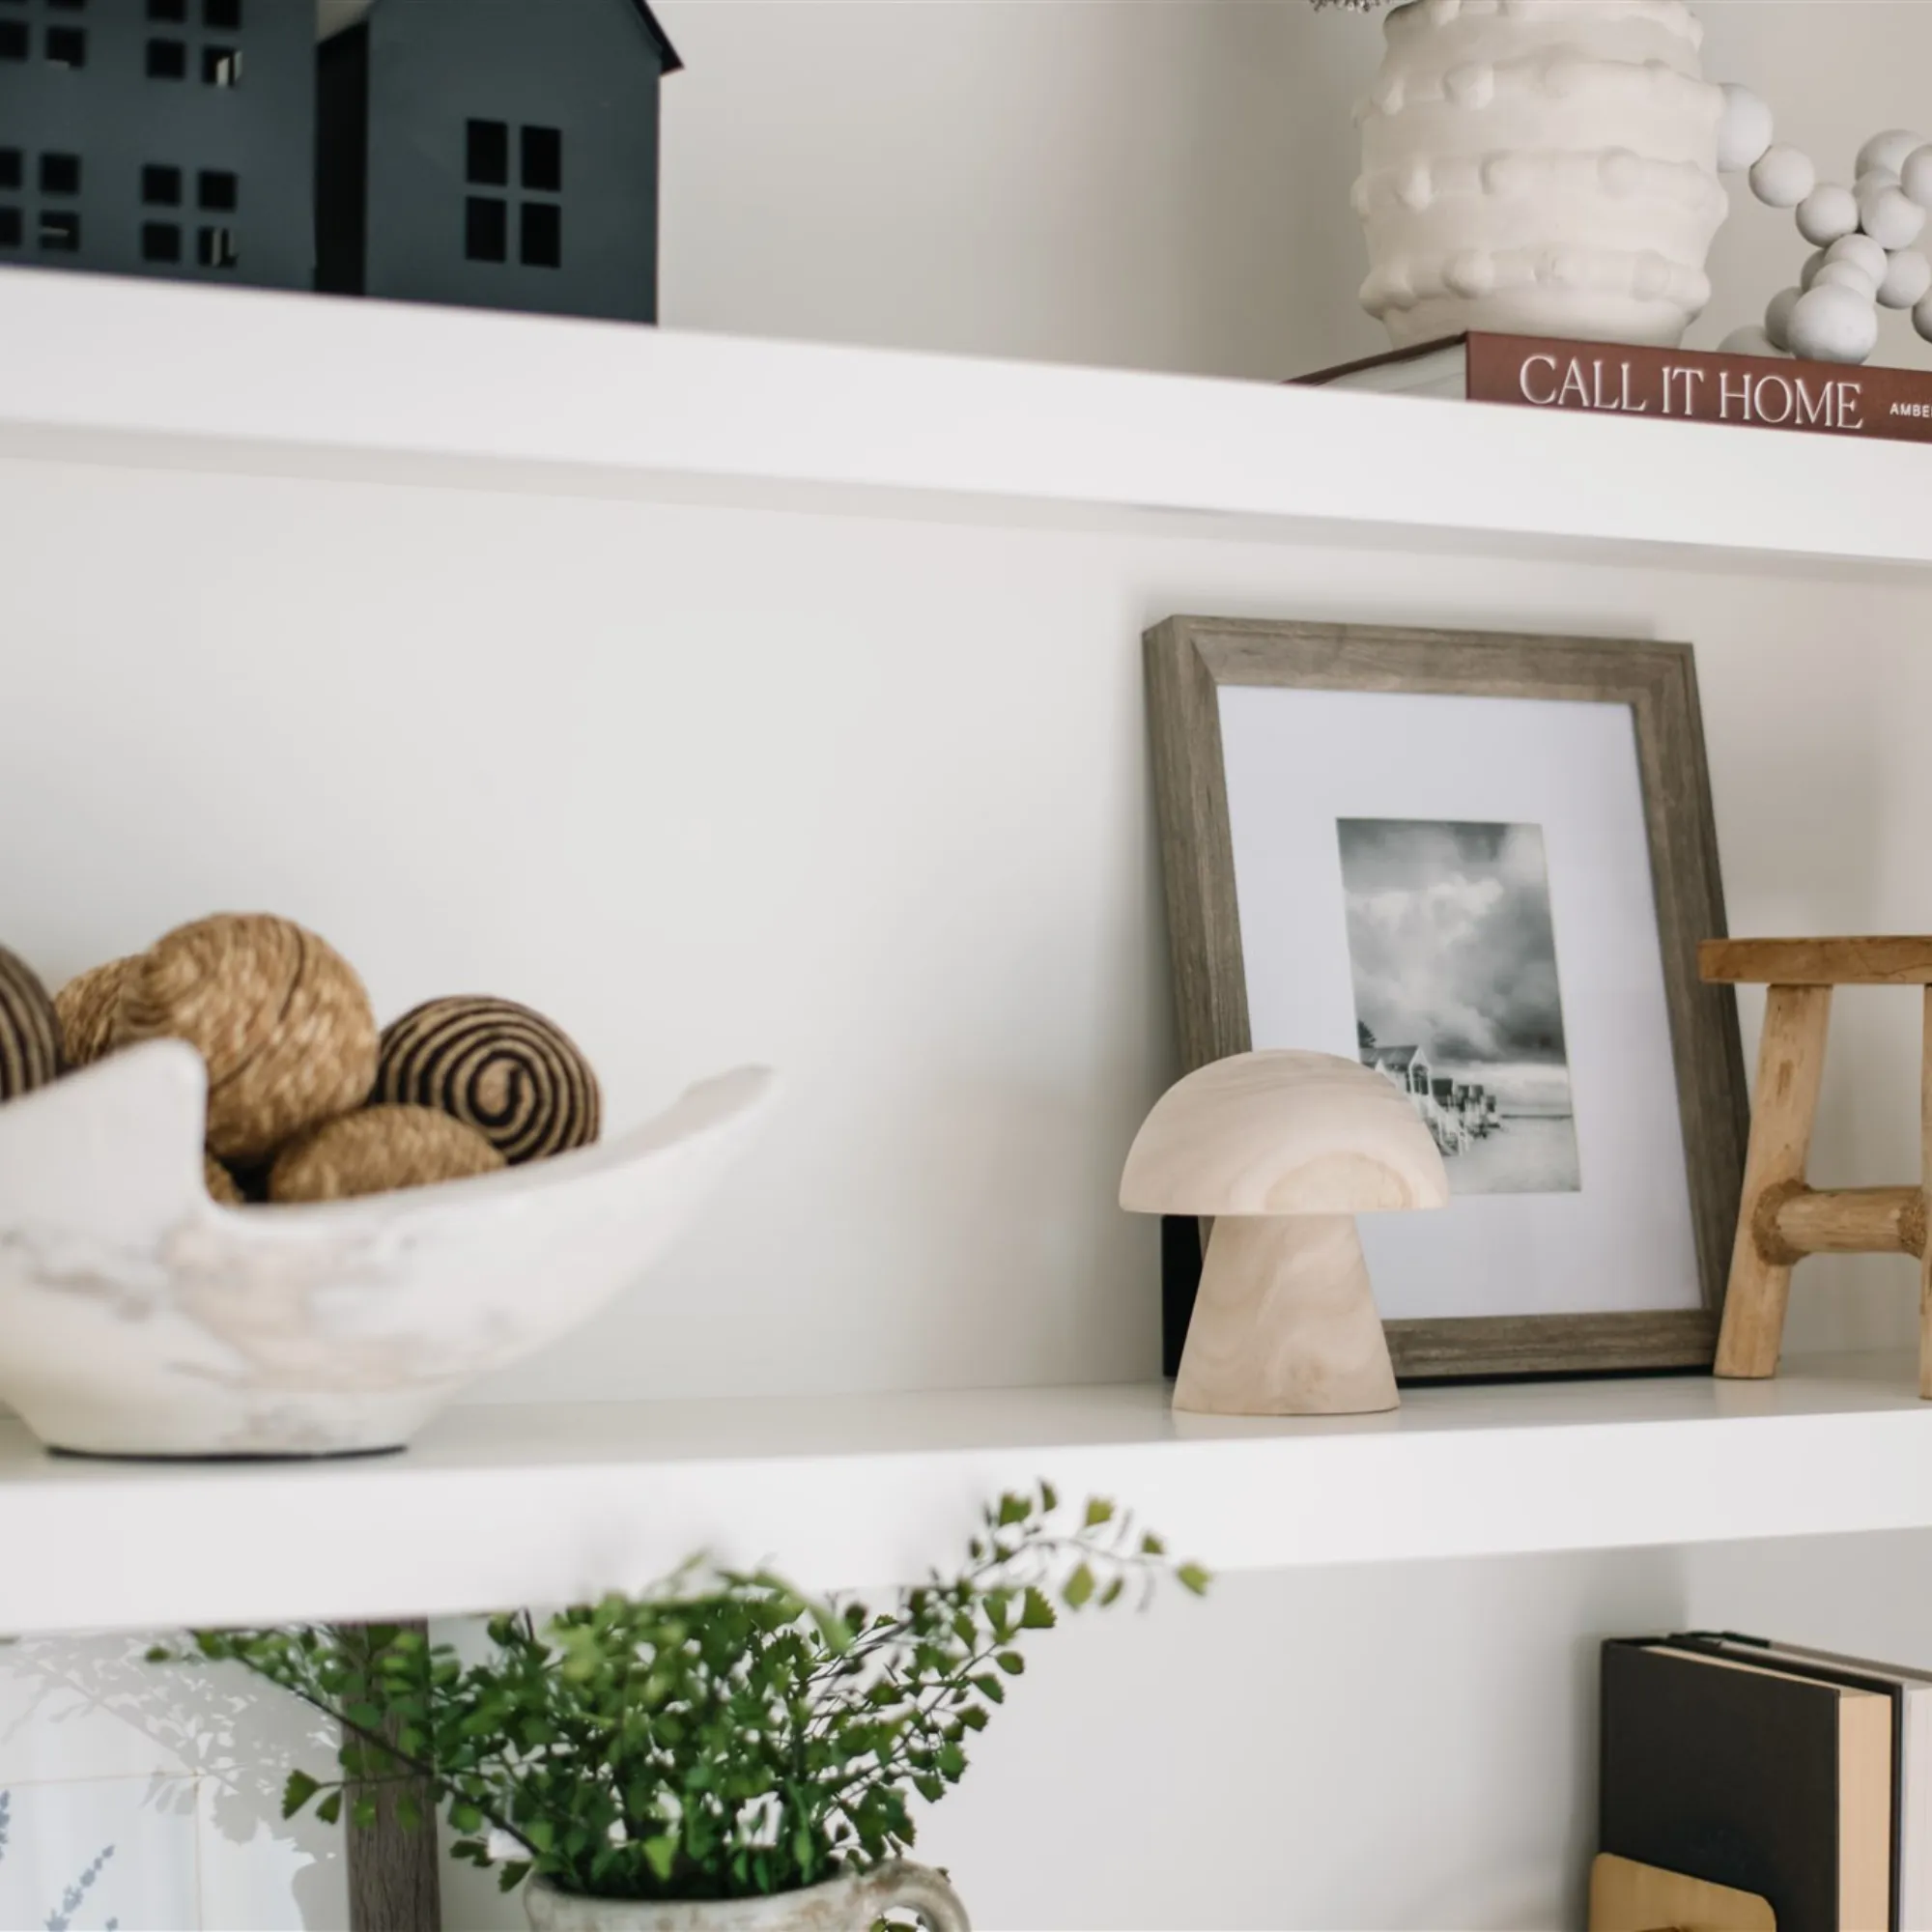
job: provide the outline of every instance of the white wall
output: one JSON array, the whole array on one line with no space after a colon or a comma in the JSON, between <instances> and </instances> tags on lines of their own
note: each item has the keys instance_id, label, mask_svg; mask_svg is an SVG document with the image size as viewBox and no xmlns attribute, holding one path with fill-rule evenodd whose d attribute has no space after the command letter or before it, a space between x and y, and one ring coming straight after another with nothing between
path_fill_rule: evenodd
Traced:
<instances>
[{"instance_id":1,"label":"white wall","mask_svg":"<svg viewBox=\"0 0 1932 1932\"><path fill-rule=\"evenodd\" d=\"M1353 298L1367 264L1347 195L1356 163L1350 110L1379 59L1379 23L1283 0L667 0L660 11L689 65L666 92L663 264L665 320L678 327L1276 379L1387 347ZM1775 105L1781 133L1812 153L1826 178L1847 178L1859 145L1879 128L1932 124L1932 7L1918 0L1723 0L1703 6L1708 75L1750 84ZM1717 297L1688 340L1706 348L1761 310L1808 254L1789 222L1734 185L1734 212L1711 258ZM1880 360L1932 364L1932 351L1890 315Z\"/></svg>"},{"instance_id":2,"label":"white wall","mask_svg":"<svg viewBox=\"0 0 1932 1932\"><path fill-rule=\"evenodd\" d=\"M1721 853L1737 929L1925 930L1932 895L1916 829L1932 811L1918 723L1932 707L1927 592L1765 579L1180 540L14 464L0 469L0 627L13 656L0 725L0 819L34 829L0 856L8 941L55 980L223 904L279 908L330 935L361 969L384 1016L440 991L498 990L559 1015L604 1072L612 1122L634 1121L695 1076L751 1058L784 1069L791 1101L698 1231L637 1293L486 1394L588 1398L1122 1379L1158 1366L1153 1228L1117 1209L1119 1163L1175 1061L1143 730L1139 634L1174 611L1334 617L1694 639L1699 652ZM1820 1144L1820 1170L1870 1180L1916 1172L1911 1001L1886 992L1846 997ZM1876 1284L1833 1332L1910 1336L1910 1266L1840 1267ZM1832 1271L1816 1264L1799 1297L1806 1322Z\"/></svg>"}]
</instances>

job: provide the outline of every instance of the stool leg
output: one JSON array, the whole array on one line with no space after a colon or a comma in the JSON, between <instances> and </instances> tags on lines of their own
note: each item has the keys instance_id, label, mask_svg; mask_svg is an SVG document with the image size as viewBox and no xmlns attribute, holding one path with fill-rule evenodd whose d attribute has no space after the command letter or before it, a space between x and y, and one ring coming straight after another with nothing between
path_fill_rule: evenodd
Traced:
<instances>
[{"instance_id":1,"label":"stool leg","mask_svg":"<svg viewBox=\"0 0 1932 1932\"><path fill-rule=\"evenodd\" d=\"M1777 1365L1791 1276L1791 1263L1766 1256L1757 1238L1758 1210L1767 1191L1804 1181L1824 1059L1832 996L1832 987L1772 985L1768 993L1742 1201L1716 1366L1718 1376L1756 1379L1774 1375Z\"/></svg>"},{"instance_id":2,"label":"stool leg","mask_svg":"<svg viewBox=\"0 0 1932 1932\"><path fill-rule=\"evenodd\" d=\"M1919 1370L1919 1392L1921 1399L1932 1399L1932 985L1925 992L1925 1024L1921 1076L1921 1186L1927 1228L1920 1259Z\"/></svg>"}]
</instances>

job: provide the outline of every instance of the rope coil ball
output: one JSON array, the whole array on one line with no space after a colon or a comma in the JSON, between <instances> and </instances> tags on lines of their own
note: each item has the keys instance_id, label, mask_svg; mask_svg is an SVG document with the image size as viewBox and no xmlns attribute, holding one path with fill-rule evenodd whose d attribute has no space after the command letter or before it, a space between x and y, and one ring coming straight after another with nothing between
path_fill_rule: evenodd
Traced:
<instances>
[{"instance_id":1,"label":"rope coil ball","mask_svg":"<svg viewBox=\"0 0 1932 1932\"><path fill-rule=\"evenodd\" d=\"M204 1184L211 1199L218 1206L240 1208L246 1205L246 1196L233 1174L211 1154L203 1153Z\"/></svg>"},{"instance_id":2,"label":"rope coil ball","mask_svg":"<svg viewBox=\"0 0 1932 1932\"><path fill-rule=\"evenodd\" d=\"M592 1144L600 1131L601 1098L594 1071L569 1037L544 1016L511 1001L476 996L456 996L425 1002L391 1024L383 1034L374 1095L381 1102L434 1107L478 1130L513 1166Z\"/></svg>"},{"instance_id":3,"label":"rope coil ball","mask_svg":"<svg viewBox=\"0 0 1932 1932\"><path fill-rule=\"evenodd\" d=\"M178 927L130 964L123 979L113 1036L115 1047L156 1037L181 1038L198 1049L209 1070L207 1147L220 1159L245 1164L264 1159L302 1129L357 1107L367 1098L375 1076L378 1032L367 993L352 966L325 941L292 922L265 915L227 914Z\"/></svg>"},{"instance_id":4,"label":"rope coil ball","mask_svg":"<svg viewBox=\"0 0 1932 1932\"><path fill-rule=\"evenodd\" d=\"M478 1176L502 1170L505 1159L480 1134L444 1113L424 1107L378 1104L329 1121L298 1137L278 1154L269 1176L269 1201L287 1204L337 1201Z\"/></svg>"},{"instance_id":5,"label":"rope coil ball","mask_svg":"<svg viewBox=\"0 0 1932 1932\"><path fill-rule=\"evenodd\" d=\"M345 958L311 930L269 914L220 914L175 928L139 955L110 960L70 979L52 999L25 962L0 947L0 1102L142 1040L168 1037L195 1047L208 1080L203 1182L210 1200L219 1207L328 1202L479 1176L591 1144L600 1132L601 1097L594 1072L568 1036L541 1014L512 1001L473 995L428 1001L379 1034L366 989Z\"/></svg>"},{"instance_id":6,"label":"rope coil ball","mask_svg":"<svg viewBox=\"0 0 1932 1932\"><path fill-rule=\"evenodd\" d=\"M123 981L134 961L122 957L95 967L68 981L55 996L54 1005L60 1027L65 1065L73 1069L92 1065L111 1050Z\"/></svg>"}]
</instances>

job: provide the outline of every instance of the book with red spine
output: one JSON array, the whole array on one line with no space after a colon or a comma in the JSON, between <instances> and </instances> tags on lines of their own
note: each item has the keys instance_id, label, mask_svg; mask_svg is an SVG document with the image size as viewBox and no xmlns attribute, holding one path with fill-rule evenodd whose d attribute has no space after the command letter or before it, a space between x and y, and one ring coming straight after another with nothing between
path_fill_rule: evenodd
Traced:
<instances>
[{"instance_id":1,"label":"book with red spine","mask_svg":"<svg viewBox=\"0 0 1932 1932\"><path fill-rule=\"evenodd\" d=\"M1471 331L1463 335L1386 354L1294 380L1300 384L1458 398L1502 405L1932 442L1932 372L1642 346Z\"/></svg>"}]
</instances>

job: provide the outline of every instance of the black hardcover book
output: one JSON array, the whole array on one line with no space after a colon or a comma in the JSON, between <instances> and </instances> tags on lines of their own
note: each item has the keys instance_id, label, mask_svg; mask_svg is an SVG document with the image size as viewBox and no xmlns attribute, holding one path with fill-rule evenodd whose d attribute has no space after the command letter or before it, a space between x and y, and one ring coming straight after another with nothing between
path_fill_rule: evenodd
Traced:
<instances>
[{"instance_id":1,"label":"black hardcover book","mask_svg":"<svg viewBox=\"0 0 1932 1932\"><path fill-rule=\"evenodd\" d=\"M1891 1894L1892 1703L1879 1692L1653 1643L1610 1640L1603 1651L1600 1804L1601 1850L1762 1895L1772 1904L1780 1932L1885 1932Z\"/></svg>"},{"instance_id":2,"label":"black hardcover book","mask_svg":"<svg viewBox=\"0 0 1932 1932\"><path fill-rule=\"evenodd\" d=\"M1796 1675L1873 1690L1888 1697L1891 1707L1891 1824L1888 1932L1900 1932L1904 1924L1902 1897L1907 1741L1911 1728L1906 1695L1911 1673L1888 1676L1875 1675L1883 1666L1861 1666L1861 1661L1839 1655L1787 1648L1765 1639L1728 1632L1693 1632L1674 1634L1666 1641L1674 1648L1707 1651Z\"/></svg>"}]
</instances>

